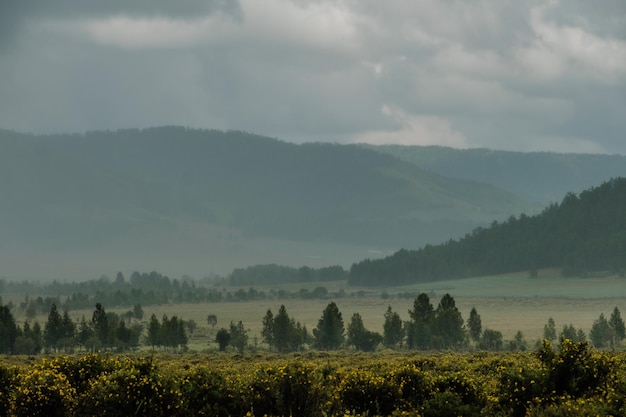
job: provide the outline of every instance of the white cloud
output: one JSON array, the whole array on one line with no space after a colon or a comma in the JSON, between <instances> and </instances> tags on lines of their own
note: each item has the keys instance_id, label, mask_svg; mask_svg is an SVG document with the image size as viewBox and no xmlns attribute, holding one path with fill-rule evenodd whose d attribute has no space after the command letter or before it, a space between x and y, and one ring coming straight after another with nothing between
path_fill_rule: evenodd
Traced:
<instances>
[{"instance_id":1,"label":"white cloud","mask_svg":"<svg viewBox=\"0 0 626 417\"><path fill-rule=\"evenodd\" d=\"M530 11L530 24L534 32L534 39L530 46L519 48L517 52L517 57L520 63L533 74L545 80L552 80L564 76L590 77L598 81L609 82L623 79L626 74L626 42L617 38L602 37L588 31L583 27L564 26L548 20L546 16L547 11L557 6L558 2L554 1L534 8Z\"/></svg>"},{"instance_id":2,"label":"white cloud","mask_svg":"<svg viewBox=\"0 0 626 417\"><path fill-rule=\"evenodd\" d=\"M453 129L450 122L440 117L429 115L416 115L408 114L401 110L393 106L384 105L381 110L383 114L400 126L397 129L388 131L373 131L364 133L359 135L353 139L353 143L386 144L419 145L434 145L447 146L459 148L467 148L467 141L461 133Z\"/></svg>"}]
</instances>

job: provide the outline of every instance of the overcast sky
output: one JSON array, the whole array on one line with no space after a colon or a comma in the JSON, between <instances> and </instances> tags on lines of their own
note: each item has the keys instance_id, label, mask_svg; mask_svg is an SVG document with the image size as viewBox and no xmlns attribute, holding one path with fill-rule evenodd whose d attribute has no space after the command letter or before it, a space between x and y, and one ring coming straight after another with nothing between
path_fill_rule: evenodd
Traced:
<instances>
[{"instance_id":1,"label":"overcast sky","mask_svg":"<svg viewBox=\"0 0 626 417\"><path fill-rule=\"evenodd\" d=\"M177 0L1 0L0 5L0 127L24 132L47 133L158 126L172 124L201 128L238 129L296 142L315 141L421 144L531 151L626 153L626 0L512 1L492 0L327 0Z\"/></svg>"}]
</instances>

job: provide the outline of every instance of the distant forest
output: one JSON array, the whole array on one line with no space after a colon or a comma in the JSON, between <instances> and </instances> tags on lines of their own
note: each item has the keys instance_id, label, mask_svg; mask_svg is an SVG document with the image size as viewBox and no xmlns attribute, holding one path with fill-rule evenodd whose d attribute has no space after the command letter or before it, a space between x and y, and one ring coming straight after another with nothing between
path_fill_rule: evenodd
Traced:
<instances>
[{"instance_id":1,"label":"distant forest","mask_svg":"<svg viewBox=\"0 0 626 417\"><path fill-rule=\"evenodd\" d=\"M428 245L418 250L401 250L386 258L378 260L367 259L351 266L348 282L353 285L394 285L506 273L528 270L532 277L539 268L561 268L563 276L584 276L591 273L608 272L623 274L626 265L626 178L616 178L578 194L568 193L560 204L553 203L537 215L529 216L523 214L518 217L512 216L503 223L494 222L487 228L479 227L459 240L450 240L440 245Z\"/></svg>"}]
</instances>

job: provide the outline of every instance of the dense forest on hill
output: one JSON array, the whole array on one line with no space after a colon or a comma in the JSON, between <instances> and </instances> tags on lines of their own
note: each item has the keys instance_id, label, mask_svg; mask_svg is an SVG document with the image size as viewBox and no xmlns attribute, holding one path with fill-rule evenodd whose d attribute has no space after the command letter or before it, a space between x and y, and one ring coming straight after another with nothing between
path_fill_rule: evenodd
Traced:
<instances>
[{"instance_id":1,"label":"dense forest on hill","mask_svg":"<svg viewBox=\"0 0 626 417\"><path fill-rule=\"evenodd\" d=\"M418 250L401 250L386 258L377 260L365 260L351 266L349 282L355 285L377 285L404 284L529 270L531 274L539 268L560 267L564 276L579 276L598 271L623 272L626 265L626 178L617 178L578 194L568 193L560 204L552 204L537 215L532 216L522 215L518 217L513 216L501 223L494 221L488 228L479 227L459 240L451 240L441 245L428 245Z\"/></svg>"}]
</instances>

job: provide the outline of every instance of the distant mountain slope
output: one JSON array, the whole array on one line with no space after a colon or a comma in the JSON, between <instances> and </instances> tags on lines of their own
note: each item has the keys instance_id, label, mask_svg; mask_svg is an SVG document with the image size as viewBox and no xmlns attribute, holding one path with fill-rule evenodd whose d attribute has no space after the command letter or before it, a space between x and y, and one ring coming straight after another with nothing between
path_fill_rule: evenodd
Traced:
<instances>
[{"instance_id":1,"label":"distant mountain slope","mask_svg":"<svg viewBox=\"0 0 626 417\"><path fill-rule=\"evenodd\" d=\"M503 223L494 222L489 228L478 228L461 239L449 241L440 245L428 245L421 249L412 251L402 250L384 259L363 261L352 266L349 280L351 284L387 285L412 283L523 271L533 271L539 268L561 268L564 276L583 275L590 272L604 271L625 273L626 267L626 179L618 178L578 194L568 194L561 203L550 205L540 215L513 217Z\"/></svg>"},{"instance_id":2,"label":"distant mountain slope","mask_svg":"<svg viewBox=\"0 0 626 417\"><path fill-rule=\"evenodd\" d=\"M407 146L395 145L373 146L366 145L368 149L373 149L396 157L438 174L453 178L459 178L491 184L514 193L526 200L544 204L560 201L567 192L577 193L615 177L626 176L626 155L568 154L541 152L525 153L519 152L497 151L486 149L467 149L463 150L434 146Z\"/></svg>"},{"instance_id":3,"label":"distant mountain slope","mask_svg":"<svg viewBox=\"0 0 626 417\"><path fill-rule=\"evenodd\" d=\"M62 254L76 257L73 261L106 257L114 269L121 268L120 254L137 263L163 263L192 265L187 271L197 271L201 268L222 271L255 263L306 264L304 258L286 262L278 254L303 243L313 257L335 244L334 259L319 262L348 264L355 260L354 254L367 248L417 247L464 233L480 224L527 210L529 206L508 192L489 185L445 178L381 153L357 147L326 144L297 145L246 133L165 127L149 129L67 135L34 136L0 131L0 221L5 252L22 256L22 265L28 266L28 251L35 251L33 259L61 259ZM10 271L8 258L0 258L0 275ZM164 273L175 274L180 272L164 269Z\"/></svg>"}]
</instances>

